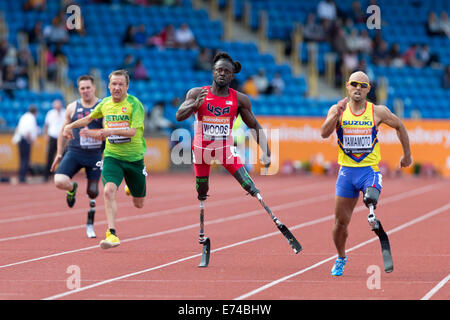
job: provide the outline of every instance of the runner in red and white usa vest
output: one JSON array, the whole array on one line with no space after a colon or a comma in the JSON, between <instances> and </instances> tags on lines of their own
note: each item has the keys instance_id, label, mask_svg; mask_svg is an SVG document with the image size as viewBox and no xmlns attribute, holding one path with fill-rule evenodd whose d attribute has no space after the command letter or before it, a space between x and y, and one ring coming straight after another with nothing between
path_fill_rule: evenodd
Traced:
<instances>
[{"instance_id":1,"label":"runner in red and white usa vest","mask_svg":"<svg viewBox=\"0 0 450 320\"><path fill-rule=\"evenodd\" d=\"M232 59L226 52L220 52L213 58L213 85L193 88L188 92L186 98L177 111L177 120L182 121L195 114L197 123L192 147L198 199L202 201L206 199L209 186L210 163L214 160L218 160L230 174L234 176L245 190L254 197L259 192L234 149L233 138L231 134L233 123L237 116L241 115L243 121L249 129L253 129L259 146L264 150L263 160L266 167L270 166L270 151L267 143L267 139L252 111L249 98L244 94L229 87L234 75L241 70L241 63Z\"/></svg>"}]
</instances>

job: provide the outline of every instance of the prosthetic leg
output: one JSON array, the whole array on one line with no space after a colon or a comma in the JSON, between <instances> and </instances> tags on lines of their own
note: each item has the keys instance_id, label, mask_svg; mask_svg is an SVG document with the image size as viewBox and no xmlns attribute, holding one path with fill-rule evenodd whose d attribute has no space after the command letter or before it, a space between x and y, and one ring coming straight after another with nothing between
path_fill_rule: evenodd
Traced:
<instances>
[{"instance_id":1,"label":"prosthetic leg","mask_svg":"<svg viewBox=\"0 0 450 320\"><path fill-rule=\"evenodd\" d=\"M376 217L374 210L375 210L379 195L379 190L373 187L368 187L365 191L363 200L365 204L369 209L368 221L372 231L377 235L380 241L382 252L384 267L385 272L389 273L393 271L393 262L389 240L387 235L383 228L382 224Z\"/></svg>"},{"instance_id":2,"label":"prosthetic leg","mask_svg":"<svg viewBox=\"0 0 450 320\"><path fill-rule=\"evenodd\" d=\"M253 181L248 174L245 168L241 166L233 175L236 179L247 192L251 195L257 198L260 203L266 211L270 216L272 220L280 231L285 237L292 248L296 254L302 250L302 246L300 244L288 228L272 213L270 209L265 203L259 191L256 187Z\"/></svg>"},{"instance_id":3,"label":"prosthetic leg","mask_svg":"<svg viewBox=\"0 0 450 320\"><path fill-rule=\"evenodd\" d=\"M198 194L198 199L200 202L200 225L199 240L199 244L203 245L201 261L198 267L206 267L209 265L210 255L210 239L207 237L205 237L204 228L204 203L207 197L207 193L209 189L209 177L196 177L196 187Z\"/></svg>"},{"instance_id":4,"label":"prosthetic leg","mask_svg":"<svg viewBox=\"0 0 450 320\"><path fill-rule=\"evenodd\" d=\"M90 208L88 211L86 227L86 233L89 239L90 238L96 238L96 236L94 228L94 222L96 202L95 198L98 196L98 181L90 180L88 180L87 188L87 193L90 199L89 206L90 204Z\"/></svg>"}]
</instances>

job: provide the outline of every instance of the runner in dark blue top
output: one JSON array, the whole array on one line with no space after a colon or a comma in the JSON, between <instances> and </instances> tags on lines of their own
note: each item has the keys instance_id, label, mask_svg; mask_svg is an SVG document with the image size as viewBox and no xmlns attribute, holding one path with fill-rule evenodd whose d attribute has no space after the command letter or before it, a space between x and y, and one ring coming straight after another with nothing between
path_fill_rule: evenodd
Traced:
<instances>
[{"instance_id":1,"label":"runner in dark blue top","mask_svg":"<svg viewBox=\"0 0 450 320\"><path fill-rule=\"evenodd\" d=\"M104 147L104 143L101 138L97 135L98 129L103 129L102 119L97 119L89 124L87 128L77 129L73 129L74 139L68 141L64 138L61 132L58 138L57 147L57 153L51 168L51 172L56 172L54 179L56 187L66 191L66 197L67 203L70 208L74 206L76 198L75 197L78 185L72 178L81 168L85 168L87 180L87 194L90 199L90 207L88 214L86 229L87 236L95 239L94 222L96 199L98 195L98 184L101 174L102 155ZM90 113L101 100L95 96L95 89L94 78L88 75L84 75L78 78L78 90L82 98L72 102L66 107L65 121L62 127L86 116Z\"/></svg>"}]
</instances>

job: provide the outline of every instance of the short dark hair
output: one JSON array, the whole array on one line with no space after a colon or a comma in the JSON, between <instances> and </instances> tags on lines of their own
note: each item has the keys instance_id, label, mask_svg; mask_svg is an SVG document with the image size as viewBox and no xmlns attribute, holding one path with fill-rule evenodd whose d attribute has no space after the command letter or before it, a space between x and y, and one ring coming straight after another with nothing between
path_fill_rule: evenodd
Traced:
<instances>
[{"instance_id":1,"label":"short dark hair","mask_svg":"<svg viewBox=\"0 0 450 320\"><path fill-rule=\"evenodd\" d=\"M77 84L81 83L80 82L80 81L87 80L91 81L93 85L94 83L94 77L90 75L84 75L80 76L77 80Z\"/></svg>"},{"instance_id":2,"label":"short dark hair","mask_svg":"<svg viewBox=\"0 0 450 320\"><path fill-rule=\"evenodd\" d=\"M238 61L234 61L231 57L227 52L218 52L214 57L213 62L214 66L219 60L226 60L230 62L233 66L233 71L234 73L238 73L240 72L242 67L240 62Z\"/></svg>"},{"instance_id":3,"label":"short dark hair","mask_svg":"<svg viewBox=\"0 0 450 320\"><path fill-rule=\"evenodd\" d=\"M28 113L29 112L36 115L38 112L38 110L36 106L37 105L31 104L28 109Z\"/></svg>"},{"instance_id":4,"label":"short dark hair","mask_svg":"<svg viewBox=\"0 0 450 320\"><path fill-rule=\"evenodd\" d=\"M111 77L115 75L116 76L124 76L127 84L129 84L130 77L128 71L124 69L119 69L121 70L116 70L111 72L108 78L111 80Z\"/></svg>"}]
</instances>

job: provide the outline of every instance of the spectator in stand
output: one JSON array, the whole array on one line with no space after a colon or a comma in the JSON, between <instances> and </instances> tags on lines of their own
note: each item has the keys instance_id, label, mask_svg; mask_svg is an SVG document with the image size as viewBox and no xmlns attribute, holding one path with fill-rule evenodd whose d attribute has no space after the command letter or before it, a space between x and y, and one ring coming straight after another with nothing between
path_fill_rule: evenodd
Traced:
<instances>
[{"instance_id":1,"label":"spectator in stand","mask_svg":"<svg viewBox=\"0 0 450 320\"><path fill-rule=\"evenodd\" d=\"M147 38L146 28L144 24L140 24L137 28L136 31L133 36L133 41L132 39L133 44L137 46L142 47L146 44Z\"/></svg>"},{"instance_id":2,"label":"spectator in stand","mask_svg":"<svg viewBox=\"0 0 450 320\"><path fill-rule=\"evenodd\" d=\"M325 40L325 36L324 31L322 25L317 23L316 21L316 17L314 13L310 13L308 16L306 25L304 26L303 31L304 40L308 42L309 41L320 42Z\"/></svg>"},{"instance_id":3,"label":"spectator in stand","mask_svg":"<svg viewBox=\"0 0 450 320\"><path fill-rule=\"evenodd\" d=\"M356 51L351 51L349 50L343 54L343 62L345 69L352 73L356 70L357 67L359 62L358 55Z\"/></svg>"},{"instance_id":4,"label":"spectator in stand","mask_svg":"<svg viewBox=\"0 0 450 320\"><path fill-rule=\"evenodd\" d=\"M427 34L430 36L441 36L445 34L442 29L441 26L440 22L435 12L430 12L428 16L427 27Z\"/></svg>"},{"instance_id":5,"label":"spectator in stand","mask_svg":"<svg viewBox=\"0 0 450 320\"><path fill-rule=\"evenodd\" d=\"M124 36L122 40L122 45L129 46L133 46L134 44L134 36L136 32L136 30L134 26L130 25L128 25Z\"/></svg>"},{"instance_id":6,"label":"spectator in stand","mask_svg":"<svg viewBox=\"0 0 450 320\"><path fill-rule=\"evenodd\" d=\"M365 54L371 54L373 50L373 42L369 35L367 30L366 29L362 29L361 32L359 42L360 40L359 49L360 51Z\"/></svg>"},{"instance_id":7,"label":"spectator in stand","mask_svg":"<svg viewBox=\"0 0 450 320\"><path fill-rule=\"evenodd\" d=\"M168 119L164 117L165 102L161 101L155 104L152 108L149 114L148 124L148 128L150 132L157 133L165 133L169 135L171 131L174 127L174 124Z\"/></svg>"},{"instance_id":8,"label":"spectator in stand","mask_svg":"<svg viewBox=\"0 0 450 320\"><path fill-rule=\"evenodd\" d=\"M353 20L349 17L346 17L345 19L343 28L346 34L346 35L350 35L353 30L355 29Z\"/></svg>"},{"instance_id":9,"label":"spectator in stand","mask_svg":"<svg viewBox=\"0 0 450 320\"><path fill-rule=\"evenodd\" d=\"M445 69L445 70L442 81L442 85L444 89L450 89L450 65L448 65Z\"/></svg>"},{"instance_id":10,"label":"spectator in stand","mask_svg":"<svg viewBox=\"0 0 450 320\"><path fill-rule=\"evenodd\" d=\"M431 62L431 54L429 48L429 46L425 44L423 44L417 48L417 59L421 67L422 66L429 66Z\"/></svg>"},{"instance_id":11,"label":"spectator in stand","mask_svg":"<svg viewBox=\"0 0 450 320\"><path fill-rule=\"evenodd\" d=\"M357 24L366 22L366 15L364 11L362 10L361 5L359 1L354 1L352 4L352 8L349 15L352 20Z\"/></svg>"},{"instance_id":12,"label":"spectator in stand","mask_svg":"<svg viewBox=\"0 0 450 320\"><path fill-rule=\"evenodd\" d=\"M36 22L32 29L27 32L28 34L28 39L29 43L42 43L44 42L43 25L41 20L40 20Z\"/></svg>"},{"instance_id":13,"label":"spectator in stand","mask_svg":"<svg viewBox=\"0 0 450 320\"><path fill-rule=\"evenodd\" d=\"M51 25L45 27L43 32L45 41L50 45L55 44L64 44L68 42L69 41L69 37L67 29L65 24L65 20L61 19L61 15L58 15L53 18L52 23Z\"/></svg>"},{"instance_id":14,"label":"spectator in stand","mask_svg":"<svg viewBox=\"0 0 450 320\"><path fill-rule=\"evenodd\" d=\"M445 35L449 38L450 38L450 21L448 17L448 15L446 11L442 11L440 16L440 20L439 25L440 23L440 28Z\"/></svg>"},{"instance_id":15,"label":"spectator in stand","mask_svg":"<svg viewBox=\"0 0 450 320\"><path fill-rule=\"evenodd\" d=\"M151 46L155 46L161 49L168 48L175 48L176 46L175 35L175 29L173 25L169 24L164 27L164 28L159 34L152 36L148 39L147 44Z\"/></svg>"},{"instance_id":16,"label":"spectator in stand","mask_svg":"<svg viewBox=\"0 0 450 320\"><path fill-rule=\"evenodd\" d=\"M351 51L359 51L361 48L361 37L360 37L357 29L355 28L354 28L349 32L351 33L345 36L347 37L345 37L347 49Z\"/></svg>"},{"instance_id":17,"label":"spectator in stand","mask_svg":"<svg viewBox=\"0 0 450 320\"><path fill-rule=\"evenodd\" d=\"M266 94L268 93L269 85L270 84L266 76L265 71L265 70L261 68L256 75L253 76L253 79L257 88L259 94Z\"/></svg>"},{"instance_id":18,"label":"spectator in stand","mask_svg":"<svg viewBox=\"0 0 450 320\"><path fill-rule=\"evenodd\" d=\"M210 71L212 68L212 59L213 61L212 51L208 48L204 47L202 48L201 48L194 65L194 70L201 71Z\"/></svg>"},{"instance_id":19,"label":"spectator in stand","mask_svg":"<svg viewBox=\"0 0 450 320\"><path fill-rule=\"evenodd\" d=\"M271 82L272 93L279 95L283 94L284 89L285 87L285 83L280 74L280 73L277 72Z\"/></svg>"},{"instance_id":20,"label":"spectator in stand","mask_svg":"<svg viewBox=\"0 0 450 320\"><path fill-rule=\"evenodd\" d=\"M139 80L150 80L150 78L148 74L148 71L143 62L141 58L139 58L134 65L132 75L134 79Z\"/></svg>"},{"instance_id":21,"label":"spectator in stand","mask_svg":"<svg viewBox=\"0 0 450 320\"><path fill-rule=\"evenodd\" d=\"M135 59L133 55L131 54L127 54L125 57L121 67L119 68L125 70L131 75L133 74L133 70L135 65Z\"/></svg>"},{"instance_id":22,"label":"spectator in stand","mask_svg":"<svg viewBox=\"0 0 450 320\"><path fill-rule=\"evenodd\" d=\"M372 57L374 64L382 66L385 66L389 64L389 55L388 46L386 41L382 40L379 46L375 46Z\"/></svg>"},{"instance_id":23,"label":"spectator in stand","mask_svg":"<svg viewBox=\"0 0 450 320\"><path fill-rule=\"evenodd\" d=\"M16 98L15 97L14 91L18 89L17 83L16 66L17 65L11 64L5 66L4 71L2 75L2 79L1 87L4 92L12 99Z\"/></svg>"},{"instance_id":24,"label":"spectator in stand","mask_svg":"<svg viewBox=\"0 0 450 320\"><path fill-rule=\"evenodd\" d=\"M251 76L250 75L245 81L242 86L242 91L246 94L250 96L252 98L257 98L258 96L258 89L255 82L253 78L255 77Z\"/></svg>"},{"instance_id":25,"label":"spectator in stand","mask_svg":"<svg viewBox=\"0 0 450 320\"><path fill-rule=\"evenodd\" d=\"M19 89L21 89L28 88L29 84L29 81L28 70L30 66L33 62L33 59L31 54L27 47L23 49L19 50L17 60L17 84Z\"/></svg>"},{"instance_id":26,"label":"spectator in stand","mask_svg":"<svg viewBox=\"0 0 450 320\"><path fill-rule=\"evenodd\" d=\"M417 59L417 50L418 46L417 44L413 44L404 52L402 56L404 64L407 66L416 67L422 67Z\"/></svg>"},{"instance_id":27,"label":"spectator in stand","mask_svg":"<svg viewBox=\"0 0 450 320\"><path fill-rule=\"evenodd\" d=\"M400 51L400 46L398 43L394 43L391 48L390 52L389 53L390 66L395 67L402 67L404 66L404 62Z\"/></svg>"},{"instance_id":28,"label":"spectator in stand","mask_svg":"<svg viewBox=\"0 0 450 320\"><path fill-rule=\"evenodd\" d=\"M188 24L184 23L175 31L175 39L177 47L183 49L192 49L197 47L195 37L193 33L189 27Z\"/></svg>"},{"instance_id":29,"label":"spectator in stand","mask_svg":"<svg viewBox=\"0 0 450 320\"><path fill-rule=\"evenodd\" d=\"M333 0L322 0L318 3L317 10L317 15L319 19L326 20L334 21L337 17L337 10L336 5Z\"/></svg>"}]
</instances>

